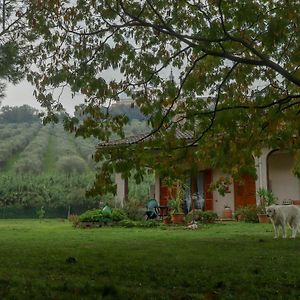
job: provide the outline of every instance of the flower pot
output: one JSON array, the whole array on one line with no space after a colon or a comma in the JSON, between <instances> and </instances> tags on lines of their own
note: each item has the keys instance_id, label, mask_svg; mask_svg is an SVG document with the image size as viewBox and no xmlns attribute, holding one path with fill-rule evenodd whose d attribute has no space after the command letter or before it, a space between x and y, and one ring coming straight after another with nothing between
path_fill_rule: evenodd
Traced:
<instances>
[{"instance_id":1,"label":"flower pot","mask_svg":"<svg viewBox=\"0 0 300 300\"><path fill-rule=\"evenodd\" d=\"M245 220L245 216L242 214L238 214L237 217L237 221L244 221Z\"/></svg>"},{"instance_id":2,"label":"flower pot","mask_svg":"<svg viewBox=\"0 0 300 300\"><path fill-rule=\"evenodd\" d=\"M269 223L270 221L267 215L268 214L259 214L257 215L258 217L259 223Z\"/></svg>"},{"instance_id":3,"label":"flower pot","mask_svg":"<svg viewBox=\"0 0 300 300\"><path fill-rule=\"evenodd\" d=\"M172 223L175 224L180 224L184 222L184 214L182 213L174 213L176 214L172 214Z\"/></svg>"},{"instance_id":4,"label":"flower pot","mask_svg":"<svg viewBox=\"0 0 300 300\"><path fill-rule=\"evenodd\" d=\"M163 223L167 225L172 223L172 221L170 217L167 217L163 219Z\"/></svg>"},{"instance_id":5,"label":"flower pot","mask_svg":"<svg viewBox=\"0 0 300 300\"><path fill-rule=\"evenodd\" d=\"M223 214L224 218L227 219L232 219L233 216L232 211L230 208L225 208Z\"/></svg>"}]
</instances>

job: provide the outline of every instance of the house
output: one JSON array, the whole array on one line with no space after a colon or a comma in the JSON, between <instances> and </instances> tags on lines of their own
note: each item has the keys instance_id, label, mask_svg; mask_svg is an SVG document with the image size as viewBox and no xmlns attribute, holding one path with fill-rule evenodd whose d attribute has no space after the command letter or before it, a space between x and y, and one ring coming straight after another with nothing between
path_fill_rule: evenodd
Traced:
<instances>
[{"instance_id":1,"label":"house","mask_svg":"<svg viewBox=\"0 0 300 300\"><path fill-rule=\"evenodd\" d=\"M264 149L259 157L254 157L257 177L245 176L239 181L235 181L231 180L226 189L224 197L216 190L211 190L210 186L215 183L221 178L228 178L228 174L223 173L217 169L203 168L193 172L186 180L185 202L188 209L195 208L201 208L207 210L212 210L222 217L225 206L229 206L233 211L242 206L259 204L259 200L256 195L259 188L265 188L271 190L278 199L279 203L289 202L300 199L300 179L293 174L294 158L293 154L287 151ZM166 184L160 174L156 172L155 179L155 183L153 191L154 196L160 205L164 206L168 204L169 199L176 193L176 186L170 187ZM99 143L100 148L129 146L138 142L145 135L139 135L114 141ZM117 199L122 205L127 198L128 192L128 180L123 178L120 174L116 174L117 192ZM175 138L188 140L192 139L192 135L188 133L183 133L177 130Z\"/></svg>"}]
</instances>

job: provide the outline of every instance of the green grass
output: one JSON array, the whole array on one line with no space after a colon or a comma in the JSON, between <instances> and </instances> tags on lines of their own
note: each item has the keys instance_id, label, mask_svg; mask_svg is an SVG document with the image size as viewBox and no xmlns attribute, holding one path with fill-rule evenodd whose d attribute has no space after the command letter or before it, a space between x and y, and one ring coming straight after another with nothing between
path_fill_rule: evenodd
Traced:
<instances>
[{"instance_id":1,"label":"green grass","mask_svg":"<svg viewBox=\"0 0 300 300\"><path fill-rule=\"evenodd\" d=\"M47 150L44 157L43 164L44 172L49 173L51 174L55 172L55 165L56 161L55 150L55 137L52 132L49 132L48 145Z\"/></svg>"},{"instance_id":2,"label":"green grass","mask_svg":"<svg viewBox=\"0 0 300 300\"><path fill-rule=\"evenodd\" d=\"M0 299L298 299L300 295L300 238L293 240L274 240L271 225L237 223L209 225L193 231L175 228L161 229L115 228L75 229L69 223L55 220L41 222L33 220L0 220ZM68 257L74 257L77 263L66 263Z\"/></svg>"}]
</instances>

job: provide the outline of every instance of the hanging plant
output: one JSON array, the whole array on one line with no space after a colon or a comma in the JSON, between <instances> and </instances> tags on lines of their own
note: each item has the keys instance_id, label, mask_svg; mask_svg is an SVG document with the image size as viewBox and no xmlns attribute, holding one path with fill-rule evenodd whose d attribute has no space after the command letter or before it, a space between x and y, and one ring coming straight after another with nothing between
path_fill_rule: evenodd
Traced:
<instances>
[{"instance_id":1,"label":"hanging plant","mask_svg":"<svg viewBox=\"0 0 300 300\"><path fill-rule=\"evenodd\" d=\"M210 191L217 190L218 192L221 196L225 196L226 193L230 193L230 191L229 187L232 183L232 178L231 178L227 176L221 176L217 181L210 186Z\"/></svg>"}]
</instances>

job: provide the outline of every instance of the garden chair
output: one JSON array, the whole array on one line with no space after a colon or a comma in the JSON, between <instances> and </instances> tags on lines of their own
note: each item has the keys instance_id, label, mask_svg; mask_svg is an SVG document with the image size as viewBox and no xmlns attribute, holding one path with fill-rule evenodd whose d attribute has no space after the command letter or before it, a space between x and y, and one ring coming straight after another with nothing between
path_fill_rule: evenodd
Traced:
<instances>
[{"instance_id":1,"label":"garden chair","mask_svg":"<svg viewBox=\"0 0 300 300\"><path fill-rule=\"evenodd\" d=\"M145 211L146 220L151 219L156 219L159 215L159 207L157 202L156 199L151 199L147 202L146 207L146 213Z\"/></svg>"}]
</instances>

